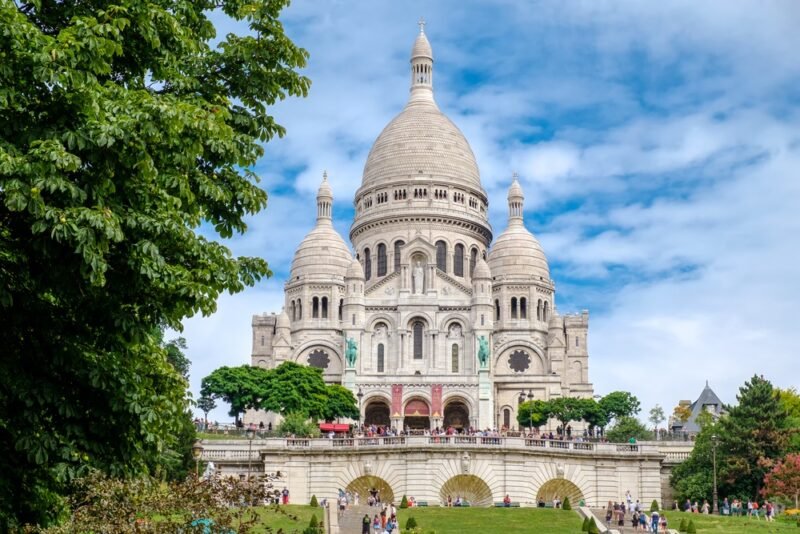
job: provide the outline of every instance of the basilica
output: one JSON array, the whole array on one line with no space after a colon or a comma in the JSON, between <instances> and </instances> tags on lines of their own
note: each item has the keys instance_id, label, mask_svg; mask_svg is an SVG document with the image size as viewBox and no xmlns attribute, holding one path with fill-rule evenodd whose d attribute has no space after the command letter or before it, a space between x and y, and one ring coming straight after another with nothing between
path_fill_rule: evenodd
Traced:
<instances>
[{"instance_id":1,"label":"basilica","mask_svg":"<svg viewBox=\"0 0 800 534\"><path fill-rule=\"evenodd\" d=\"M405 108L382 130L367 156L360 187L354 195L355 215L349 233L351 248L332 226L333 193L325 174L317 195L316 225L297 247L285 287L285 304L282 312L253 316L252 365L272 368L288 360L322 369L326 381L346 385L358 397L363 422L403 429L452 428L517 428L517 407L522 400L593 396L593 388L588 376L588 312L562 316L555 307L555 287L542 246L524 223L524 193L515 176L508 191L508 218L506 228L495 238L488 219L488 196L481 184L478 164L467 140L455 124L439 110L434 97L434 59L430 44L422 28L411 49L409 98ZM271 414L248 412L245 422L274 422Z\"/></svg>"}]
</instances>

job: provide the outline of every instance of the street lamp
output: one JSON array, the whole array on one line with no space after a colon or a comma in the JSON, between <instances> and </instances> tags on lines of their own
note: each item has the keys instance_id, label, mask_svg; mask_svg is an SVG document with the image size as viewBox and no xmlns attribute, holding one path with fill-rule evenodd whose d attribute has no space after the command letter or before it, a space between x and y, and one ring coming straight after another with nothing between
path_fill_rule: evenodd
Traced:
<instances>
[{"instance_id":1,"label":"street lamp","mask_svg":"<svg viewBox=\"0 0 800 534\"><path fill-rule=\"evenodd\" d=\"M191 449L192 451L192 455L195 461L196 466L196 470L195 474L197 479L199 476L199 461L202 455L203 449L202 443L200 439L196 439Z\"/></svg>"},{"instance_id":2,"label":"street lamp","mask_svg":"<svg viewBox=\"0 0 800 534\"><path fill-rule=\"evenodd\" d=\"M256 433L254 429L251 427L246 430L245 435L246 438L249 442L248 455L248 469L247 478L250 498L249 501L252 507L252 484L251 475L252 453L252 443Z\"/></svg>"},{"instance_id":3,"label":"street lamp","mask_svg":"<svg viewBox=\"0 0 800 534\"><path fill-rule=\"evenodd\" d=\"M358 399L359 411L359 420L361 420L362 399L363 399L364 394L360 386L359 387L358 391L356 395Z\"/></svg>"},{"instance_id":4,"label":"street lamp","mask_svg":"<svg viewBox=\"0 0 800 534\"><path fill-rule=\"evenodd\" d=\"M717 480L716 457L716 450L718 443L718 439L719 439L717 435L711 435L712 445L713 471L713 506L712 513L716 515L718 512L718 503Z\"/></svg>"},{"instance_id":5,"label":"street lamp","mask_svg":"<svg viewBox=\"0 0 800 534\"><path fill-rule=\"evenodd\" d=\"M530 421L529 430L532 434L532 410L533 409L529 410L529 419ZM529 389L529 394L528 392L527 399L530 401L532 401L534 397L533 392L532 394L532 389Z\"/></svg>"}]
</instances>

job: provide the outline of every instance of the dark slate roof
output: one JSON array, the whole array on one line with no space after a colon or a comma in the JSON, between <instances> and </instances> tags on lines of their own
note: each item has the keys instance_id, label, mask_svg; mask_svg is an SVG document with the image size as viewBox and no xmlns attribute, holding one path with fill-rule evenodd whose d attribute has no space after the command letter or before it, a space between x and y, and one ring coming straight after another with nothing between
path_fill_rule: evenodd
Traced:
<instances>
[{"instance_id":1,"label":"dark slate roof","mask_svg":"<svg viewBox=\"0 0 800 534\"><path fill-rule=\"evenodd\" d=\"M715 406L714 414L715 418L724 413L724 408L723 403L710 387L707 380L706 384L699 397L691 406L691 416L687 422L682 426L681 430L694 433L699 432L700 428L696 420L697 416L702 412L704 406L711 405Z\"/></svg>"}]
</instances>

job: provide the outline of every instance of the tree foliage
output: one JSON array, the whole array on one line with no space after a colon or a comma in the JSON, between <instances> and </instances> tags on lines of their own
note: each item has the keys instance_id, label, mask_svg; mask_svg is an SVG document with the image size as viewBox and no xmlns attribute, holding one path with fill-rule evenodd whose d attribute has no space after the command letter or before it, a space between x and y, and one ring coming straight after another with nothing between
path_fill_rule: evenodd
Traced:
<instances>
[{"instance_id":1,"label":"tree foliage","mask_svg":"<svg viewBox=\"0 0 800 534\"><path fill-rule=\"evenodd\" d=\"M690 405L682 404L678 404L673 410L673 418L681 423L686 423L690 418L692 413Z\"/></svg>"},{"instance_id":2,"label":"tree foliage","mask_svg":"<svg viewBox=\"0 0 800 534\"><path fill-rule=\"evenodd\" d=\"M648 421L652 423L654 427L655 431L658 431L658 425L666 420L665 414L663 408L657 404L650 410L649 414Z\"/></svg>"},{"instance_id":3,"label":"tree foliage","mask_svg":"<svg viewBox=\"0 0 800 534\"><path fill-rule=\"evenodd\" d=\"M572 421L578 421L582 419L583 415L583 404L580 399L569 397L561 397L550 400L551 416L558 420L561 424L562 429L566 429L567 425Z\"/></svg>"},{"instance_id":4,"label":"tree foliage","mask_svg":"<svg viewBox=\"0 0 800 534\"><path fill-rule=\"evenodd\" d=\"M719 469L724 494L752 497L759 495L765 475L776 461L784 456L788 450L790 433L786 427L787 414L779 402L778 394L769 381L759 376L754 376L741 387L737 396L738 404L730 409L727 415L719 420L720 451L724 454Z\"/></svg>"},{"instance_id":5,"label":"tree foliage","mask_svg":"<svg viewBox=\"0 0 800 534\"><path fill-rule=\"evenodd\" d=\"M265 385L265 394L261 408L265 410L282 414L295 413L301 414L316 420L321 419L334 412L326 412L326 403L328 390L324 382L321 369L315 367L300 365L293 362L285 362L268 373L268 379ZM352 398L354 406L356 398ZM341 396L337 400L342 401Z\"/></svg>"},{"instance_id":6,"label":"tree foliage","mask_svg":"<svg viewBox=\"0 0 800 534\"><path fill-rule=\"evenodd\" d=\"M196 404L199 409L204 413L204 419L207 426L208 423L208 413L215 409L217 407L215 399L211 396L205 395L201 395Z\"/></svg>"},{"instance_id":7,"label":"tree foliage","mask_svg":"<svg viewBox=\"0 0 800 534\"><path fill-rule=\"evenodd\" d=\"M233 417L238 421L241 414L250 409L257 409L261 408L266 392L266 388L270 378L270 371L262 368L248 365L243 365L236 367L220 367L204 378L201 383L201 397L214 398L219 398L230 405L229 415Z\"/></svg>"},{"instance_id":8,"label":"tree foliage","mask_svg":"<svg viewBox=\"0 0 800 534\"><path fill-rule=\"evenodd\" d=\"M179 330L184 317L215 312L217 296L224 291L237 292L270 273L262 259L233 257L228 249L205 235L227 237L246 229L245 217L266 207L266 195L251 168L263 153L262 142L285 132L269 114L269 105L289 95L304 96L310 82L295 71L305 65L307 54L284 35L278 16L287 0L209 1L46 2L24 0L0 2L0 324L0 347L0 531L20 521L46 522L55 516L64 484L92 466L116 475L141 474L172 440L186 411L182 378L171 366L155 332L164 326ZM227 35L218 40L208 16L213 9L248 26L249 36Z\"/></svg>"},{"instance_id":9,"label":"tree foliage","mask_svg":"<svg viewBox=\"0 0 800 534\"><path fill-rule=\"evenodd\" d=\"M551 415L551 408L549 402L541 400L532 400L520 404L517 411L517 421L520 427L537 428L546 423Z\"/></svg>"},{"instance_id":10,"label":"tree foliage","mask_svg":"<svg viewBox=\"0 0 800 534\"><path fill-rule=\"evenodd\" d=\"M598 401L600 406L607 416L609 420L625 417L631 417L640 412L640 402L635 396L628 392L618 391L609 393Z\"/></svg>"},{"instance_id":11,"label":"tree foliage","mask_svg":"<svg viewBox=\"0 0 800 534\"><path fill-rule=\"evenodd\" d=\"M608 440L612 442L627 442L632 438L636 440L647 440L652 439L653 435L639 420L634 417L626 416L618 417L613 426L607 431L605 435Z\"/></svg>"},{"instance_id":12,"label":"tree foliage","mask_svg":"<svg viewBox=\"0 0 800 534\"><path fill-rule=\"evenodd\" d=\"M326 400L323 406L323 412L322 419L329 422L341 417L358 420L360 416L360 412L355 398L352 391L341 385L337 384L331 384L326 387Z\"/></svg>"},{"instance_id":13,"label":"tree foliage","mask_svg":"<svg viewBox=\"0 0 800 534\"><path fill-rule=\"evenodd\" d=\"M712 436L716 435L719 430L718 425L710 419L700 423L701 431L696 437L693 449L688 458L673 468L670 482L675 491L676 498L681 501L688 499L692 501L701 501L710 499L713 487L713 443ZM717 446L717 462L719 467L721 458L721 450Z\"/></svg>"},{"instance_id":14,"label":"tree foliage","mask_svg":"<svg viewBox=\"0 0 800 534\"><path fill-rule=\"evenodd\" d=\"M776 389L782 409L786 411L787 416L785 425L790 434L790 439L789 450L793 452L800 452L800 395L795 388L789 388L787 389Z\"/></svg>"},{"instance_id":15,"label":"tree foliage","mask_svg":"<svg viewBox=\"0 0 800 534\"><path fill-rule=\"evenodd\" d=\"M800 507L800 462L800 454L788 454L784 459L780 461L765 475L763 493L766 496L775 496L793 500L795 509Z\"/></svg>"}]
</instances>

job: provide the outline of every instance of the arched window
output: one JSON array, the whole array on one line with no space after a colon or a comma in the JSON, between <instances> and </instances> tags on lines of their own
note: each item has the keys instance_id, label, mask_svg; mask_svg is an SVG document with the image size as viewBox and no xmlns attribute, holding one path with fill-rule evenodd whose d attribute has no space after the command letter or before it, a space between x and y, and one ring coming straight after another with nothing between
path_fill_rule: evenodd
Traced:
<instances>
[{"instance_id":1,"label":"arched window","mask_svg":"<svg viewBox=\"0 0 800 534\"><path fill-rule=\"evenodd\" d=\"M470 258L469 269L470 277L472 277L476 265L478 252L477 248L472 248L470 252Z\"/></svg>"},{"instance_id":2,"label":"arched window","mask_svg":"<svg viewBox=\"0 0 800 534\"><path fill-rule=\"evenodd\" d=\"M546 300L543 305L543 309L542 318L543 321L548 321L549 304Z\"/></svg>"},{"instance_id":3,"label":"arched window","mask_svg":"<svg viewBox=\"0 0 800 534\"><path fill-rule=\"evenodd\" d=\"M527 319L527 300L525 297L521 297L523 298L520 298L520 318L523 319Z\"/></svg>"},{"instance_id":4,"label":"arched window","mask_svg":"<svg viewBox=\"0 0 800 534\"><path fill-rule=\"evenodd\" d=\"M578 347L579 345L579 337L576 336L575 339L575 346ZM262 340L262 344L263 346L263 342ZM262 339L263 341L263 336Z\"/></svg>"},{"instance_id":5,"label":"arched window","mask_svg":"<svg viewBox=\"0 0 800 534\"><path fill-rule=\"evenodd\" d=\"M298 320L302 320L303 316L302 307L302 300L300 299L299 298L297 302L298 304Z\"/></svg>"},{"instance_id":6,"label":"arched window","mask_svg":"<svg viewBox=\"0 0 800 534\"><path fill-rule=\"evenodd\" d=\"M446 273L447 244L443 241L436 241L436 264L438 269Z\"/></svg>"},{"instance_id":7,"label":"arched window","mask_svg":"<svg viewBox=\"0 0 800 534\"><path fill-rule=\"evenodd\" d=\"M312 302L312 318L317 319L315 318L319 318L319 298L317 297L313 297Z\"/></svg>"},{"instance_id":8,"label":"arched window","mask_svg":"<svg viewBox=\"0 0 800 534\"><path fill-rule=\"evenodd\" d=\"M364 251L364 268L365 280L371 280L371 256L370 249L366 248Z\"/></svg>"},{"instance_id":9,"label":"arched window","mask_svg":"<svg viewBox=\"0 0 800 534\"><path fill-rule=\"evenodd\" d=\"M451 365L453 373L459 373L459 348L457 344L453 344L451 350Z\"/></svg>"},{"instance_id":10,"label":"arched window","mask_svg":"<svg viewBox=\"0 0 800 534\"><path fill-rule=\"evenodd\" d=\"M423 345L424 325L421 321L417 321L413 323L412 332L413 330L413 359L423 359Z\"/></svg>"},{"instance_id":11,"label":"arched window","mask_svg":"<svg viewBox=\"0 0 800 534\"><path fill-rule=\"evenodd\" d=\"M496 299L495 302L495 320L498 321L500 320L500 305L499 300Z\"/></svg>"},{"instance_id":12,"label":"arched window","mask_svg":"<svg viewBox=\"0 0 800 534\"><path fill-rule=\"evenodd\" d=\"M464 254L465 250L463 244L458 244L455 246L454 267L453 273L457 276L464 277Z\"/></svg>"},{"instance_id":13,"label":"arched window","mask_svg":"<svg viewBox=\"0 0 800 534\"><path fill-rule=\"evenodd\" d=\"M292 321L295 321L296 319L296 304L294 300L291 303L291 313Z\"/></svg>"},{"instance_id":14,"label":"arched window","mask_svg":"<svg viewBox=\"0 0 800 534\"><path fill-rule=\"evenodd\" d=\"M385 353L384 344L380 343L382 344L378 344L377 355L377 372L382 373L384 372L385 364Z\"/></svg>"},{"instance_id":15,"label":"arched window","mask_svg":"<svg viewBox=\"0 0 800 534\"><path fill-rule=\"evenodd\" d=\"M401 264L401 247L405 244L403 240L399 240L394 242L394 271L399 273Z\"/></svg>"},{"instance_id":16,"label":"arched window","mask_svg":"<svg viewBox=\"0 0 800 534\"><path fill-rule=\"evenodd\" d=\"M261 346L264 346L265 342L265 336L262 335L261 338ZM576 340L577 342L577 337Z\"/></svg>"},{"instance_id":17,"label":"arched window","mask_svg":"<svg viewBox=\"0 0 800 534\"><path fill-rule=\"evenodd\" d=\"M512 296L511 301L511 316L512 320L517 318L517 298Z\"/></svg>"},{"instance_id":18,"label":"arched window","mask_svg":"<svg viewBox=\"0 0 800 534\"><path fill-rule=\"evenodd\" d=\"M503 426L506 428L510 428L511 416L511 410L507 408L506 407L503 411Z\"/></svg>"},{"instance_id":19,"label":"arched window","mask_svg":"<svg viewBox=\"0 0 800 534\"><path fill-rule=\"evenodd\" d=\"M322 311L321 316L324 320L328 318L328 298L324 296L321 300L322 304Z\"/></svg>"},{"instance_id":20,"label":"arched window","mask_svg":"<svg viewBox=\"0 0 800 534\"><path fill-rule=\"evenodd\" d=\"M377 276L381 277L387 275L387 257L386 248L385 244L379 244L377 248Z\"/></svg>"},{"instance_id":21,"label":"arched window","mask_svg":"<svg viewBox=\"0 0 800 534\"><path fill-rule=\"evenodd\" d=\"M481 326L484 326L485 322L485 315L483 314L481 314L480 322Z\"/></svg>"},{"instance_id":22,"label":"arched window","mask_svg":"<svg viewBox=\"0 0 800 534\"><path fill-rule=\"evenodd\" d=\"M537 305L537 320L542 320L542 301L543 300L539 299Z\"/></svg>"},{"instance_id":23,"label":"arched window","mask_svg":"<svg viewBox=\"0 0 800 534\"><path fill-rule=\"evenodd\" d=\"M343 299L340 299L339 303L338 312L338 320L341 321L343 320Z\"/></svg>"}]
</instances>

